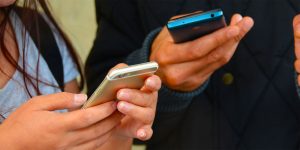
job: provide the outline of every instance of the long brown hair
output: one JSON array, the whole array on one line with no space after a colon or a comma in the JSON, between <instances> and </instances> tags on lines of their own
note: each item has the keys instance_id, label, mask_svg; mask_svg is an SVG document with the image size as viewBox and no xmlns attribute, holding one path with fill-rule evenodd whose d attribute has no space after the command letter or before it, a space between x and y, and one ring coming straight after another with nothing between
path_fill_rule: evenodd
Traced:
<instances>
[{"instance_id":1,"label":"long brown hair","mask_svg":"<svg viewBox=\"0 0 300 150\"><path fill-rule=\"evenodd\" d=\"M33 24L36 24L38 27L38 12L39 14L38 8L41 8L41 10L49 19L56 28L64 40L71 56L73 59L80 73L81 78L80 81L80 89L82 89L84 85L84 79L81 64L77 55L75 49L66 35L58 25L53 16L49 8L46 0L24 0L22 3L22 9L31 9L32 14L24 13L20 16L24 21L25 19L24 25L30 28L24 28L23 40L24 38L23 44L23 48L22 53L26 54L26 45L25 47L26 41L26 34L25 30L32 29L29 27ZM9 17L11 11L15 10L17 7L18 0L12 5L4 8L0 8L0 9L5 16L0 24L0 49L5 59L19 71L23 74L23 78L26 89L28 93L32 98L32 95L28 87L28 83L32 85L38 95L42 94L39 88L39 82L46 83L39 79L39 69L38 71L39 66L37 65L36 70L36 77L34 77L27 72L26 68L26 64L25 55L23 55L23 66L19 65L17 60L14 59L9 50L6 46L4 39L6 31L7 25L11 25ZM33 29L31 30L36 30L37 36L35 37L39 37L39 34L43 33L38 33L38 29ZM0 71L5 74L4 68L0 68ZM38 42L36 47L40 48L40 43ZM39 57L38 59L38 63L39 65ZM17 43L16 37L15 40ZM53 86L55 85L50 85Z\"/></svg>"}]
</instances>

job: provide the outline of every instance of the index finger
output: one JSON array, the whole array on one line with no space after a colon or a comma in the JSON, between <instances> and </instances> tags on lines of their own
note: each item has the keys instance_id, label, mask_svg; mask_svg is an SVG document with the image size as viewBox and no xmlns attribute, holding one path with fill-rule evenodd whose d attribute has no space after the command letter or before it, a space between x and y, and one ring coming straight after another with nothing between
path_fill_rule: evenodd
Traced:
<instances>
[{"instance_id":1,"label":"index finger","mask_svg":"<svg viewBox=\"0 0 300 150\"><path fill-rule=\"evenodd\" d=\"M70 130L72 130L84 128L92 125L106 118L112 114L116 109L116 102L111 102L113 101L91 107L86 109L82 109L75 111L62 114L61 118L62 122L63 125Z\"/></svg>"},{"instance_id":2,"label":"index finger","mask_svg":"<svg viewBox=\"0 0 300 150\"><path fill-rule=\"evenodd\" d=\"M118 64L109 70L109 73L115 69L118 69L123 68L129 66L127 64L121 63L119 64Z\"/></svg>"},{"instance_id":3,"label":"index finger","mask_svg":"<svg viewBox=\"0 0 300 150\"><path fill-rule=\"evenodd\" d=\"M236 26L229 26L224 28L223 28L216 31L208 35L206 35L195 40L186 42L185 43L175 44L170 48L165 50L165 57L164 59L170 63L179 63L188 61L192 61L200 58L206 55L221 45L233 39L239 35L240 33L240 28Z\"/></svg>"}]
</instances>

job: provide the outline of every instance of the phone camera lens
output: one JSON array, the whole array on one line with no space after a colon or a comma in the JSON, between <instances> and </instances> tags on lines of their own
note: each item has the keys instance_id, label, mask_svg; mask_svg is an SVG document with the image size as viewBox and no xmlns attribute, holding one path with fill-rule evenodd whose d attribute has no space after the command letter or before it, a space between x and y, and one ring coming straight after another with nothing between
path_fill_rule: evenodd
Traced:
<instances>
[{"instance_id":1,"label":"phone camera lens","mask_svg":"<svg viewBox=\"0 0 300 150\"><path fill-rule=\"evenodd\" d=\"M211 14L211 18L212 18L216 15L213 14Z\"/></svg>"}]
</instances>

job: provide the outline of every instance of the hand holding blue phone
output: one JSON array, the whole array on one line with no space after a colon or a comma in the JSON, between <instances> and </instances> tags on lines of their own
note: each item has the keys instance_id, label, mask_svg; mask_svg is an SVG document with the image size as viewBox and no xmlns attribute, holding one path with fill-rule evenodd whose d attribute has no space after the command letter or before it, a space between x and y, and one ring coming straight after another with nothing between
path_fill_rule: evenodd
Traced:
<instances>
[{"instance_id":1,"label":"hand holding blue phone","mask_svg":"<svg viewBox=\"0 0 300 150\"><path fill-rule=\"evenodd\" d=\"M211 21L216 23L221 22L220 26L213 26L217 28L211 28L209 23L198 22L191 25L210 26L206 28L211 30L199 29L196 37L192 29L198 26L191 27L185 23L175 24L174 22L170 21L168 25L162 29L153 42L151 48L150 60L158 63L160 67L156 74L160 76L164 85L171 89L178 91L187 92L195 90L205 84L206 80L218 69L228 62L233 55L240 41L251 29L254 23L250 17L242 17L241 15L237 14L233 16L229 25L225 26L225 22L223 18L223 14L219 12L214 16L217 20L212 19ZM195 14L184 16L185 17L193 17L196 13ZM190 32L186 30L192 30L191 31L191 36L185 33L190 33ZM182 17L174 19L178 21L183 18ZM190 23L194 19L188 19ZM183 27L182 29L178 27L178 25ZM177 33L177 32L185 31L181 33Z\"/></svg>"}]
</instances>

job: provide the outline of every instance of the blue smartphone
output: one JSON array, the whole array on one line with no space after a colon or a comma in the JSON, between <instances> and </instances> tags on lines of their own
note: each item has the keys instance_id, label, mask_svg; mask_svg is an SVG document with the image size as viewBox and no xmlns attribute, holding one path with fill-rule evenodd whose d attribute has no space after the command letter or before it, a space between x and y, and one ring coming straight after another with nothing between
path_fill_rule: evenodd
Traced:
<instances>
[{"instance_id":1,"label":"blue smartphone","mask_svg":"<svg viewBox=\"0 0 300 150\"><path fill-rule=\"evenodd\" d=\"M214 9L216 10L212 10L204 12L198 12L190 14L177 18L169 20L167 24L167 27L175 43L180 43L193 40L200 37L213 32L217 30L226 26L226 23L225 18L221 9Z\"/></svg>"}]
</instances>

